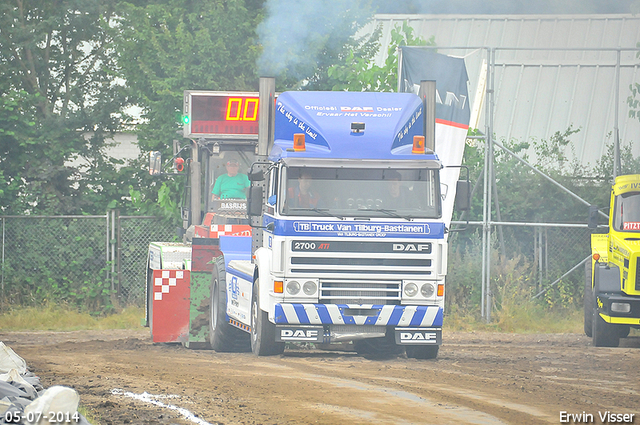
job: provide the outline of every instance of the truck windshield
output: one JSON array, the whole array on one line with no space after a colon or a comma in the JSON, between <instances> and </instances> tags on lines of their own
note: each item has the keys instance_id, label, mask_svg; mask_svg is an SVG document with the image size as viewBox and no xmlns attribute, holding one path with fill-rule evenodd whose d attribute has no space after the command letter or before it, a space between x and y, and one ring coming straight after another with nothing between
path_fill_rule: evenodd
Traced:
<instances>
[{"instance_id":1,"label":"truck windshield","mask_svg":"<svg viewBox=\"0 0 640 425\"><path fill-rule=\"evenodd\" d=\"M625 231L640 232L640 192L629 192L616 196L615 201L615 205L613 223L614 228L619 231Z\"/></svg>"},{"instance_id":2,"label":"truck windshield","mask_svg":"<svg viewBox=\"0 0 640 425\"><path fill-rule=\"evenodd\" d=\"M439 190L438 170L430 169L397 169L331 168L285 167L284 177L285 181L284 193L281 197L280 211L283 215L308 216L333 216L340 217L387 218L391 217L408 219L417 218L438 218L441 214Z\"/></svg>"}]
</instances>

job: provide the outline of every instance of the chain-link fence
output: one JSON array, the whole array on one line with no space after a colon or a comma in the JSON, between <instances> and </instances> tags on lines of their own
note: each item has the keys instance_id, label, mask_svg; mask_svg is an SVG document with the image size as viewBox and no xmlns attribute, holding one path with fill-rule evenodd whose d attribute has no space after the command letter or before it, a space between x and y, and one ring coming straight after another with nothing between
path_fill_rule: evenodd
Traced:
<instances>
[{"instance_id":1,"label":"chain-link fence","mask_svg":"<svg viewBox=\"0 0 640 425\"><path fill-rule=\"evenodd\" d=\"M50 299L63 300L93 308L101 306L91 305L97 293L108 289L107 248L108 244L105 216L58 216L54 217L32 216L9 216L0 218L2 230L1 251L2 255L1 274L2 298L3 304L35 305Z\"/></svg>"},{"instance_id":2,"label":"chain-link fence","mask_svg":"<svg viewBox=\"0 0 640 425\"><path fill-rule=\"evenodd\" d=\"M119 216L117 223L118 234L117 239L118 254L117 287L121 303L143 305L145 298L146 266L149 243L153 241L172 241L176 234L175 229L164 227L156 217Z\"/></svg>"},{"instance_id":3,"label":"chain-link fence","mask_svg":"<svg viewBox=\"0 0 640 425\"><path fill-rule=\"evenodd\" d=\"M160 219L153 217L119 216L115 212L104 216L0 217L2 230L1 251L2 306L9 304L34 305L50 299L66 301L99 312L113 290L121 305L143 305L145 293L147 250L151 241L174 241L175 231L161 224ZM550 287L544 296L548 303L574 303L582 297L583 268L579 267L571 273L565 274L590 253L590 230L583 225L519 224L492 225L492 292L499 296L499 290L518 285L534 293ZM480 305L482 256L482 226L472 222L466 232L451 233L447 304L462 306Z\"/></svg>"},{"instance_id":4,"label":"chain-link fence","mask_svg":"<svg viewBox=\"0 0 640 425\"><path fill-rule=\"evenodd\" d=\"M62 301L94 311L101 311L113 301L115 296L121 305L142 304L144 300L146 264L148 246L150 241L169 241L174 239L175 231L162 225L158 218L152 217L119 216L115 212L102 216L5 216L0 218L2 233L0 244L1 262L0 266L1 300L3 309L12 305L38 305L50 300Z\"/></svg>"},{"instance_id":5,"label":"chain-link fence","mask_svg":"<svg viewBox=\"0 0 640 425\"><path fill-rule=\"evenodd\" d=\"M583 224L513 223L492 224L491 260L485 264L491 264L491 286L488 291L490 295L495 297L494 303L500 303L500 297L506 292L513 293L517 291L523 296L540 295L549 306L578 304L581 300L584 278L584 267L577 267L590 253L590 236L593 231ZM466 232L452 233L450 239L450 255L447 282L447 305L456 305L463 308L480 305L482 293L482 223L470 223Z\"/></svg>"}]
</instances>

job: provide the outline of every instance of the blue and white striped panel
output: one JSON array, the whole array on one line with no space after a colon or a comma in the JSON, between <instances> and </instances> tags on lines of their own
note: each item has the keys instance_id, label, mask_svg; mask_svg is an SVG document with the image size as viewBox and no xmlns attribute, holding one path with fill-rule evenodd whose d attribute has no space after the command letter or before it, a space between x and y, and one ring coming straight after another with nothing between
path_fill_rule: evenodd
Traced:
<instances>
[{"instance_id":1,"label":"blue and white striped panel","mask_svg":"<svg viewBox=\"0 0 640 425\"><path fill-rule=\"evenodd\" d=\"M351 305L317 304L284 303L275 305L275 324L301 324L318 325L331 324L393 326L429 327L442 326L442 309L437 306L411 306L389 305ZM366 316L354 316L345 314L346 309L355 309L359 310L366 309L377 310L376 315Z\"/></svg>"}]
</instances>

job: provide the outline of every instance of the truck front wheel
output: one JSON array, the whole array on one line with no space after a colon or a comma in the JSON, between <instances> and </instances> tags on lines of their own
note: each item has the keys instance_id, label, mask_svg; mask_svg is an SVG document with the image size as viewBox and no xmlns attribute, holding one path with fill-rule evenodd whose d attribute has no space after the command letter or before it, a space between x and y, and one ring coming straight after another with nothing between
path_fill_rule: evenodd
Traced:
<instances>
[{"instance_id":1,"label":"truck front wheel","mask_svg":"<svg viewBox=\"0 0 640 425\"><path fill-rule=\"evenodd\" d=\"M626 325L618 325L618 333L620 338L626 338L629 336L630 332L630 326Z\"/></svg>"},{"instance_id":2,"label":"truck front wheel","mask_svg":"<svg viewBox=\"0 0 640 425\"><path fill-rule=\"evenodd\" d=\"M276 330L275 325L269 321L267 313L260 309L257 283L254 283L252 292L251 313L251 348L253 353L258 356L264 356L282 354L286 345L282 342L276 342L275 339Z\"/></svg>"},{"instance_id":3,"label":"truck front wheel","mask_svg":"<svg viewBox=\"0 0 640 425\"><path fill-rule=\"evenodd\" d=\"M226 288L226 281L224 267L224 260L217 259L213 270L211 286L209 333L209 341L212 349L221 352L244 352L249 350L249 339L246 333L230 325L227 320L226 313L226 303L227 299Z\"/></svg>"},{"instance_id":4,"label":"truck front wheel","mask_svg":"<svg viewBox=\"0 0 640 425\"><path fill-rule=\"evenodd\" d=\"M617 347L619 344L619 332L614 326L605 322L594 307L592 326L592 345L598 347Z\"/></svg>"}]
</instances>

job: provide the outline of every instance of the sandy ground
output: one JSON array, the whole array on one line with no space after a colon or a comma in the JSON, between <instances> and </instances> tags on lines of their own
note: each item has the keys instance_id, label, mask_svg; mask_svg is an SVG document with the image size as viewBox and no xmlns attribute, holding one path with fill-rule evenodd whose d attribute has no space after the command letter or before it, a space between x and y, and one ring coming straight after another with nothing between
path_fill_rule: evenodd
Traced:
<instances>
[{"instance_id":1,"label":"sandy ground","mask_svg":"<svg viewBox=\"0 0 640 425\"><path fill-rule=\"evenodd\" d=\"M414 360L402 356L386 360L368 360L353 353L289 349L281 356L256 358L251 353L231 354L202 350L190 350L178 345L152 344L147 328L136 330L61 332L0 333L0 338L26 360L31 370L41 377L44 386L63 385L75 388L81 396L81 403L104 424L415 424L513 424L562 423L562 414L593 414L594 423L601 423L598 413L635 414L633 423L640 424L640 337L631 337L621 341L621 348L593 348L587 336L575 334L513 334L445 332L438 360Z\"/></svg>"}]
</instances>

